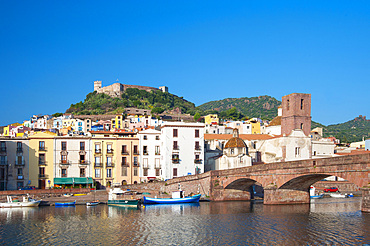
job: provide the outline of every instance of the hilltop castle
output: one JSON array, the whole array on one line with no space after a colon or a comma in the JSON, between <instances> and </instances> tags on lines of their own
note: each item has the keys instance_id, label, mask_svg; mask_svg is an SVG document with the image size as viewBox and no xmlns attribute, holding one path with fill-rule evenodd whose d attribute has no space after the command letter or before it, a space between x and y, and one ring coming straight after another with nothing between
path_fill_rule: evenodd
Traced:
<instances>
[{"instance_id":1,"label":"hilltop castle","mask_svg":"<svg viewBox=\"0 0 370 246\"><path fill-rule=\"evenodd\" d=\"M168 92L168 87L164 86L162 86L158 88L144 86L132 85L128 85L119 83L115 83L111 85L103 87L102 86L102 81L94 81L94 90L98 93L104 93L112 97L120 97L127 88L136 88L142 90L151 91L155 91L160 90L163 92Z\"/></svg>"}]
</instances>

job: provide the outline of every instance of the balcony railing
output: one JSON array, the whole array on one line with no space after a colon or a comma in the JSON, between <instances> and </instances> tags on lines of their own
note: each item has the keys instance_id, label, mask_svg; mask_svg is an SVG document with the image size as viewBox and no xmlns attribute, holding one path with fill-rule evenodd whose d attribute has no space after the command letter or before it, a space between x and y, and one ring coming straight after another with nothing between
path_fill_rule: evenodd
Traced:
<instances>
[{"instance_id":1,"label":"balcony railing","mask_svg":"<svg viewBox=\"0 0 370 246\"><path fill-rule=\"evenodd\" d=\"M113 149L107 149L107 154L113 154Z\"/></svg>"},{"instance_id":2,"label":"balcony railing","mask_svg":"<svg viewBox=\"0 0 370 246\"><path fill-rule=\"evenodd\" d=\"M181 159L175 158L173 160L172 158L172 163L177 164L179 164L180 160Z\"/></svg>"},{"instance_id":3,"label":"balcony railing","mask_svg":"<svg viewBox=\"0 0 370 246\"><path fill-rule=\"evenodd\" d=\"M39 151L47 151L47 148L45 147L39 147Z\"/></svg>"},{"instance_id":4,"label":"balcony railing","mask_svg":"<svg viewBox=\"0 0 370 246\"><path fill-rule=\"evenodd\" d=\"M88 161L84 160L79 160L78 164L79 163L81 165L89 165L90 163Z\"/></svg>"},{"instance_id":5,"label":"balcony railing","mask_svg":"<svg viewBox=\"0 0 370 246\"><path fill-rule=\"evenodd\" d=\"M19 180L23 180L24 178L24 176L22 175L18 175L17 178Z\"/></svg>"},{"instance_id":6,"label":"balcony railing","mask_svg":"<svg viewBox=\"0 0 370 246\"><path fill-rule=\"evenodd\" d=\"M18 154L19 154L23 153L23 149L20 147L21 148L17 147L16 152Z\"/></svg>"},{"instance_id":7,"label":"balcony railing","mask_svg":"<svg viewBox=\"0 0 370 246\"><path fill-rule=\"evenodd\" d=\"M134 155L139 155L139 151L135 151L137 152L133 152Z\"/></svg>"},{"instance_id":8,"label":"balcony railing","mask_svg":"<svg viewBox=\"0 0 370 246\"><path fill-rule=\"evenodd\" d=\"M39 174L39 179L48 179L49 175L45 174Z\"/></svg>"},{"instance_id":9,"label":"balcony railing","mask_svg":"<svg viewBox=\"0 0 370 246\"><path fill-rule=\"evenodd\" d=\"M129 152L127 151L122 151L121 154L124 155L129 155Z\"/></svg>"},{"instance_id":10,"label":"balcony railing","mask_svg":"<svg viewBox=\"0 0 370 246\"><path fill-rule=\"evenodd\" d=\"M201 150L201 146L195 146L195 150L201 151L199 150Z\"/></svg>"},{"instance_id":11,"label":"balcony railing","mask_svg":"<svg viewBox=\"0 0 370 246\"><path fill-rule=\"evenodd\" d=\"M25 165L25 161L23 159L21 162L17 161L15 163L16 166L21 166Z\"/></svg>"},{"instance_id":12,"label":"balcony railing","mask_svg":"<svg viewBox=\"0 0 370 246\"><path fill-rule=\"evenodd\" d=\"M155 152L155 155L160 155L160 152Z\"/></svg>"},{"instance_id":13,"label":"balcony railing","mask_svg":"<svg viewBox=\"0 0 370 246\"><path fill-rule=\"evenodd\" d=\"M137 162L138 163L134 163L133 166L135 167L139 167L139 163Z\"/></svg>"},{"instance_id":14,"label":"balcony railing","mask_svg":"<svg viewBox=\"0 0 370 246\"><path fill-rule=\"evenodd\" d=\"M41 165L46 166L47 164L47 162L45 161L40 161L39 159L39 165Z\"/></svg>"},{"instance_id":15,"label":"balcony railing","mask_svg":"<svg viewBox=\"0 0 370 246\"><path fill-rule=\"evenodd\" d=\"M107 162L106 165L106 167L114 167L114 163L112 162Z\"/></svg>"},{"instance_id":16,"label":"balcony railing","mask_svg":"<svg viewBox=\"0 0 370 246\"><path fill-rule=\"evenodd\" d=\"M103 164L101 163L94 163L94 167L103 167Z\"/></svg>"},{"instance_id":17,"label":"balcony railing","mask_svg":"<svg viewBox=\"0 0 370 246\"><path fill-rule=\"evenodd\" d=\"M101 154L101 149L95 149L95 154Z\"/></svg>"},{"instance_id":18,"label":"balcony railing","mask_svg":"<svg viewBox=\"0 0 370 246\"><path fill-rule=\"evenodd\" d=\"M202 160L200 159L194 159L194 163L197 164L201 164L202 162Z\"/></svg>"},{"instance_id":19,"label":"balcony railing","mask_svg":"<svg viewBox=\"0 0 370 246\"><path fill-rule=\"evenodd\" d=\"M179 150L179 146L178 145L174 145L176 146L173 146L173 150Z\"/></svg>"},{"instance_id":20,"label":"balcony railing","mask_svg":"<svg viewBox=\"0 0 370 246\"><path fill-rule=\"evenodd\" d=\"M121 165L124 166L129 166L129 163L127 162L121 162Z\"/></svg>"},{"instance_id":21,"label":"balcony railing","mask_svg":"<svg viewBox=\"0 0 370 246\"><path fill-rule=\"evenodd\" d=\"M70 161L66 160L61 160L59 164L62 165L69 165L72 163Z\"/></svg>"},{"instance_id":22,"label":"balcony railing","mask_svg":"<svg viewBox=\"0 0 370 246\"><path fill-rule=\"evenodd\" d=\"M67 174L63 174L60 176L64 177L67 177Z\"/></svg>"},{"instance_id":23,"label":"balcony railing","mask_svg":"<svg viewBox=\"0 0 370 246\"><path fill-rule=\"evenodd\" d=\"M144 151L143 154L144 155L149 155L148 151Z\"/></svg>"}]
</instances>

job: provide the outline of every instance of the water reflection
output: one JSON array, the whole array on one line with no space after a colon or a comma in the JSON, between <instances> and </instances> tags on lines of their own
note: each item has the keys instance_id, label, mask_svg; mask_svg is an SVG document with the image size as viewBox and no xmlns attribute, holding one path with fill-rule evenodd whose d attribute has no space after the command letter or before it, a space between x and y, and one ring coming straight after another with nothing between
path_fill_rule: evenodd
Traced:
<instances>
[{"instance_id":1,"label":"water reflection","mask_svg":"<svg viewBox=\"0 0 370 246\"><path fill-rule=\"evenodd\" d=\"M147 205L139 209L134 209L101 205L94 207L79 206L73 207L62 207L18 208L0 209L0 245L7 245L39 244L48 245L84 245L88 244L115 245L249 245L334 245L342 244L355 245L370 243L370 214L360 213L360 199L320 199L313 201L311 205L291 205L287 206L277 205L264 206L261 201L253 202L216 202L195 204Z\"/></svg>"}]
</instances>

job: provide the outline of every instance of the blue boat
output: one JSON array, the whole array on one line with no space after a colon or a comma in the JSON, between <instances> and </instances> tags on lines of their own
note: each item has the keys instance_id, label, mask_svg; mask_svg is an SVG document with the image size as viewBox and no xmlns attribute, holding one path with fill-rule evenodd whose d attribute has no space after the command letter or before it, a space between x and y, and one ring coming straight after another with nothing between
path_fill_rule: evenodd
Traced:
<instances>
[{"instance_id":1,"label":"blue boat","mask_svg":"<svg viewBox=\"0 0 370 246\"><path fill-rule=\"evenodd\" d=\"M201 196L201 194L200 194L189 197L181 198L157 198L143 197L143 204L170 204L189 203L198 203Z\"/></svg>"},{"instance_id":2,"label":"blue boat","mask_svg":"<svg viewBox=\"0 0 370 246\"><path fill-rule=\"evenodd\" d=\"M56 206L75 206L76 202L76 200L73 202L62 202L64 203L60 202L56 202L55 205Z\"/></svg>"},{"instance_id":3,"label":"blue boat","mask_svg":"<svg viewBox=\"0 0 370 246\"><path fill-rule=\"evenodd\" d=\"M323 198L324 194L319 194L321 195L315 195L309 197L312 199L319 199Z\"/></svg>"}]
</instances>

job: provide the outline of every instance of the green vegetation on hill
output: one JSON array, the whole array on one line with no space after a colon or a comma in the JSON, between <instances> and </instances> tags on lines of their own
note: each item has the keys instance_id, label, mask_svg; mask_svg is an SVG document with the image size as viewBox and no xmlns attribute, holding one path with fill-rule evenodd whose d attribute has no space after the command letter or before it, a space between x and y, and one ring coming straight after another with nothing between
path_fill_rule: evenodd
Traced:
<instances>
[{"instance_id":1,"label":"green vegetation on hill","mask_svg":"<svg viewBox=\"0 0 370 246\"><path fill-rule=\"evenodd\" d=\"M226 112L226 118L229 113L233 114L232 119L241 119L245 117L251 118L256 117L263 119L270 120L277 116L278 106L280 106L281 102L274 98L269 96L258 96L260 97L255 97L247 98L249 97L237 98L229 98L221 100L208 102L197 107L197 110L202 111L206 113L219 112L221 118L223 118L222 112ZM240 114L237 116L233 108L235 108ZM228 112L228 110L233 110L234 112Z\"/></svg>"},{"instance_id":2,"label":"green vegetation on hill","mask_svg":"<svg viewBox=\"0 0 370 246\"><path fill-rule=\"evenodd\" d=\"M175 108L180 108L183 113L188 113L195 110L195 105L192 103L182 98L167 92L155 91L148 92L144 90L140 90L135 88L128 88L122 95L120 98L115 98L102 93L100 94L93 92L87 95L85 100L75 104L71 104L70 108L65 113L72 113L78 115L88 115L111 114L115 114L122 113L126 107L134 107L142 109L151 109L155 113L159 114L167 110L171 110Z\"/></svg>"}]
</instances>

